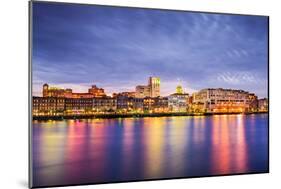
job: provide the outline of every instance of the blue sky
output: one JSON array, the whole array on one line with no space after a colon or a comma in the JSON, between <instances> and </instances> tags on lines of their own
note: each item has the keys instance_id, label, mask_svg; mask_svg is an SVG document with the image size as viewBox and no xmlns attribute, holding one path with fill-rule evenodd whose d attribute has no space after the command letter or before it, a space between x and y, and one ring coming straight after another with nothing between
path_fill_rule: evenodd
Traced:
<instances>
[{"instance_id":1,"label":"blue sky","mask_svg":"<svg viewBox=\"0 0 281 189\"><path fill-rule=\"evenodd\" d=\"M103 87L109 94L122 91L133 91L136 85L147 84L148 76L157 76L161 78L161 95L167 95L175 91L176 85L181 84L186 91L190 93L205 88L216 87L242 89L255 93L260 97L267 97L267 87L268 67L267 63L268 23L267 17L214 14L127 8L65 4L52 4L37 2L33 4L33 95L41 96L41 88L44 83L66 88L70 87L79 92L86 91L93 84Z\"/></svg>"}]
</instances>

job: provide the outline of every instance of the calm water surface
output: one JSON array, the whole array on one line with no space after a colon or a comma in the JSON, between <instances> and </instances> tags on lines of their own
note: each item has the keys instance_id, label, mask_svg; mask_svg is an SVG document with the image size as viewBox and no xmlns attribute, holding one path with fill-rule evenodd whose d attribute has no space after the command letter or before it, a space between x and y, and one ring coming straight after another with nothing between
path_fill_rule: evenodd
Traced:
<instances>
[{"instance_id":1,"label":"calm water surface","mask_svg":"<svg viewBox=\"0 0 281 189\"><path fill-rule=\"evenodd\" d=\"M33 121L33 180L34 186L44 186L67 185L93 183L150 179L203 176L245 173L268 172L268 114L259 114L257 115L224 115L189 117L130 118L114 119L96 119L53 121L41 122Z\"/></svg>"}]
</instances>

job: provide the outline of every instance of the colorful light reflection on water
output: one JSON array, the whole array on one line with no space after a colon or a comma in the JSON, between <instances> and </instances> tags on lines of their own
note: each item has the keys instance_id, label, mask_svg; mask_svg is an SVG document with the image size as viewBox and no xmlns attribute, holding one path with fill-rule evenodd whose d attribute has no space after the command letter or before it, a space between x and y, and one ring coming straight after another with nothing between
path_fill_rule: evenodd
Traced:
<instances>
[{"instance_id":1,"label":"colorful light reflection on water","mask_svg":"<svg viewBox=\"0 0 281 189\"><path fill-rule=\"evenodd\" d=\"M268 172L268 114L259 114L257 115L224 115L189 117L165 117L110 119L72 120L40 122L33 121L33 180L34 186L51 186L109 182L153 179L187 177L264 172Z\"/></svg>"}]
</instances>

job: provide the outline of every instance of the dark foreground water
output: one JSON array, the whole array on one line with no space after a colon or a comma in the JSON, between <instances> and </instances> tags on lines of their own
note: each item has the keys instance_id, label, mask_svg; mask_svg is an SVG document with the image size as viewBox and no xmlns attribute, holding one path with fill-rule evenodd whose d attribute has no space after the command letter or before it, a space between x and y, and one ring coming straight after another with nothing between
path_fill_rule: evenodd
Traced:
<instances>
[{"instance_id":1,"label":"dark foreground water","mask_svg":"<svg viewBox=\"0 0 281 189\"><path fill-rule=\"evenodd\" d=\"M153 179L187 177L264 172L268 172L268 114L258 114L256 115L223 115L192 117L127 118L121 119L66 120L62 121L33 122L33 186L43 186L66 185L123 181Z\"/></svg>"}]
</instances>

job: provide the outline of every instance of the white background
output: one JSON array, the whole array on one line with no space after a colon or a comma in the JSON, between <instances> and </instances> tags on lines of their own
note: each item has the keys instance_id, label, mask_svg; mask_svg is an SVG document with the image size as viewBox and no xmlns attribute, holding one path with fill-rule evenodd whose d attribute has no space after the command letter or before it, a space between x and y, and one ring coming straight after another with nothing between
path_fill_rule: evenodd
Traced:
<instances>
[{"instance_id":1,"label":"white background","mask_svg":"<svg viewBox=\"0 0 281 189\"><path fill-rule=\"evenodd\" d=\"M281 111L281 94L280 90L281 82L280 62L281 50L280 46L281 26L281 8L280 1L276 0L102 0L67 0L70 2L82 2L113 5L121 5L141 7L160 8L189 10L219 12L270 15L270 126L270 174L265 174L201 178L159 181L141 182L71 187L67 188L95 188L99 189L106 188L118 189L145 188L162 188L166 189L171 188L214 188L218 189L233 188L281 188L281 148L280 144L281 134L281 129L279 111ZM0 169L0 188L27 188L28 172L28 63L28 2L25 0L7 0L1 1L0 10L0 45L1 49L0 54L0 83Z\"/></svg>"}]
</instances>

